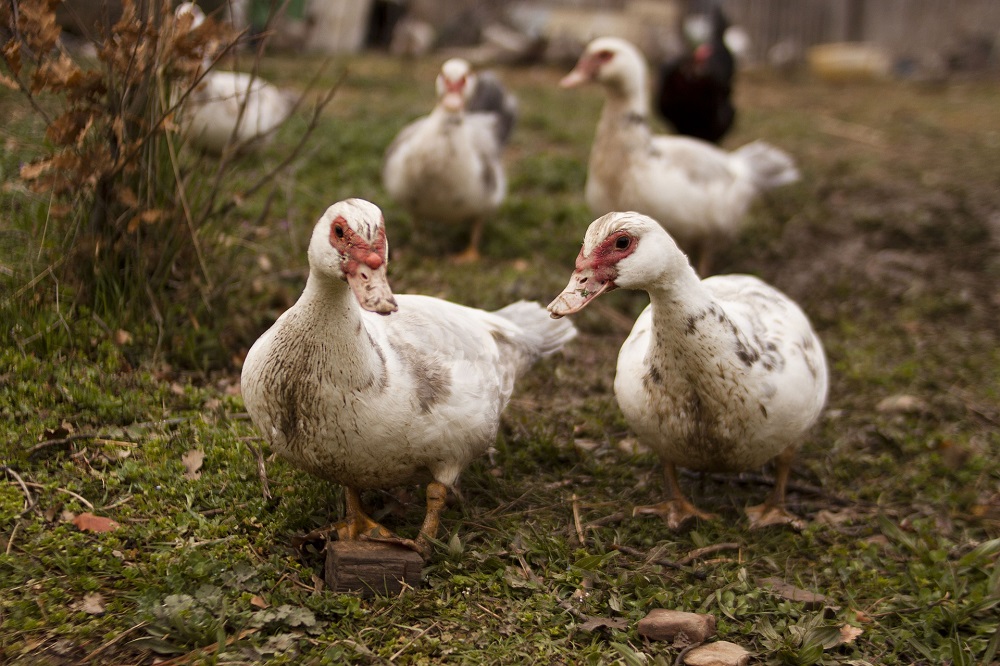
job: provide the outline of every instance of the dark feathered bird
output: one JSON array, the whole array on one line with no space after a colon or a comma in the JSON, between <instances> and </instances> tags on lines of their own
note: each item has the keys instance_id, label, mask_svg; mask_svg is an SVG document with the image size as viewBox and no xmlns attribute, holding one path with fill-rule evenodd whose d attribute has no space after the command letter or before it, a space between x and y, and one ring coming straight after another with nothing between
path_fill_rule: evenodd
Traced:
<instances>
[{"instance_id":1,"label":"dark feathered bird","mask_svg":"<svg viewBox=\"0 0 1000 666\"><path fill-rule=\"evenodd\" d=\"M465 110L470 113L492 113L496 115L497 121L497 133L501 146L506 144L515 123L518 111L517 99L505 89L495 74L491 71L485 71L478 74L477 81Z\"/></svg>"},{"instance_id":2,"label":"dark feathered bird","mask_svg":"<svg viewBox=\"0 0 1000 666\"><path fill-rule=\"evenodd\" d=\"M733 56L725 44L724 36L729 24L720 8L715 5L711 15L711 33L709 39L684 55L663 64L660 69L654 103L659 113L680 134L718 143L731 127L735 118L735 111L731 98L735 64Z\"/></svg>"}]
</instances>

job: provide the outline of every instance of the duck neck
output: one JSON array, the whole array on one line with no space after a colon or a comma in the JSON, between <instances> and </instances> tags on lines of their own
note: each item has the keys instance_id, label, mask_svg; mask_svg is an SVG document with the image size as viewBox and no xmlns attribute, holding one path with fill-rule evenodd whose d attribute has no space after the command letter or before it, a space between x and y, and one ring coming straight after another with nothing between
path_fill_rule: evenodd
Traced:
<instances>
[{"instance_id":1,"label":"duck neck","mask_svg":"<svg viewBox=\"0 0 1000 666\"><path fill-rule=\"evenodd\" d=\"M706 373L701 370L725 355L724 350L731 345L736 328L724 310L715 300L690 266L685 266L675 274L662 280L649 289L652 308L653 334L648 360L662 371L681 371L682 375L695 382Z\"/></svg>"},{"instance_id":2,"label":"duck neck","mask_svg":"<svg viewBox=\"0 0 1000 666\"><path fill-rule=\"evenodd\" d=\"M437 105L433 110L431 114L440 126L446 127L462 125L464 119L465 113L464 109L454 110L445 109L442 105Z\"/></svg>"},{"instance_id":3,"label":"duck neck","mask_svg":"<svg viewBox=\"0 0 1000 666\"><path fill-rule=\"evenodd\" d=\"M323 365L328 364L337 377L337 383L344 385L369 385L385 372L385 360L382 351L367 331L364 314L347 283L310 273L306 286L297 306L302 320L298 333L324 347L316 363Z\"/></svg>"},{"instance_id":4,"label":"duck neck","mask_svg":"<svg viewBox=\"0 0 1000 666\"><path fill-rule=\"evenodd\" d=\"M647 115L647 100L645 91L641 87L637 89L627 89L607 88L607 94L595 135L594 148L603 151L611 151L645 144L649 138L649 131Z\"/></svg>"}]
</instances>

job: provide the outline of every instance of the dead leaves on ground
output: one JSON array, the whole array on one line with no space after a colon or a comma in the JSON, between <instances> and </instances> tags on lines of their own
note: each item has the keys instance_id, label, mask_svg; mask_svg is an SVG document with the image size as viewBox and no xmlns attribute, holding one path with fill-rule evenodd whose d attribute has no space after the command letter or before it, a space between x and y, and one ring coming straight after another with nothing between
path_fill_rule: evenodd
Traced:
<instances>
[{"instance_id":1,"label":"dead leaves on ground","mask_svg":"<svg viewBox=\"0 0 1000 666\"><path fill-rule=\"evenodd\" d=\"M112 519L95 515L89 512L84 512L73 518L72 522L79 530L84 531L98 533L103 533L113 531L119 528L120 524Z\"/></svg>"},{"instance_id":2,"label":"dead leaves on ground","mask_svg":"<svg viewBox=\"0 0 1000 666\"><path fill-rule=\"evenodd\" d=\"M205 456L203 451L196 449L191 449L182 455L182 462L185 468L183 477L188 480L198 480L201 476L201 468L203 464Z\"/></svg>"}]
</instances>

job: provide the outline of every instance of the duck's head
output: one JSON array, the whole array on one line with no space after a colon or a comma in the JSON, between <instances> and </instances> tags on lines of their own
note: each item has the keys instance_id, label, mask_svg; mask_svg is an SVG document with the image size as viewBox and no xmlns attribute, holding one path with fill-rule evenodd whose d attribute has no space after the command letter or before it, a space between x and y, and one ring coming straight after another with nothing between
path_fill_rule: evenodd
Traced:
<instances>
[{"instance_id":1,"label":"duck's head","mask_svg":"<svg viewBox=\"0 0 1000 666\"><path fill-rule=\"evenodd\" d=\"M459 58L451 58L444 63L436 80L436 89L439 103L442 107L451 112L458 112L464 109L468 100L474 92L476 81L476 76L471 66L466 60Z\"/></svg>"},{"instance_id":2,"label":"duck's head","mask_svg":"<svg viewBox=\"0 0 1000 666\"><path fill-rule=\"evenodd\" d=\"M620 287L628 289L647 289L665 274L689 266L687 259L667 232L653 218L634 212L612 212L594 221L589 227L572 276L565 290L547 306L552 317L557 318L578 312L600 295Z\"/></svg>"},{"instance_id":3,"label":"duck's head","mask_svg":"<svg viewBox=\"0 0 1000 666\"><path fill-rule=\"evenodd\" d=\"M197 4L193 2L183 2L176 7L174 14L175 20L179 22L183 20L189 20L190 24L187 29L193 30L199 27L205 22L206 18L205 14Z\"/></svg>"},{"instance_id":4,"label":"duck's head","mask_svg":"<svg viewBox=\"0 0 1000 666\"><path fill-rule=\"evenodd\" d=\"M574 87L590 82L599 83L610 91L625 95L644 94L646 82L647 65L643 56L635 46L626 40L614 37L602 37L592 41L586 48L572 71L560 80L560 86L565 88Z\"/></svg>"},{"instance_id":5,"label":"duck's head","mask_svg":"<svg viewBox=\"0 0 1000 666\"><path fill-rule=\"evenodd\" d=\"M377 206L365 200L353 198L333 204L327 209L314 228L308 251L311 277L323 280L345 280L363 309L385 315L397 311L397 304L387 280L386 269L388 248L382 212Z\"/></svg>"}]
</instances>

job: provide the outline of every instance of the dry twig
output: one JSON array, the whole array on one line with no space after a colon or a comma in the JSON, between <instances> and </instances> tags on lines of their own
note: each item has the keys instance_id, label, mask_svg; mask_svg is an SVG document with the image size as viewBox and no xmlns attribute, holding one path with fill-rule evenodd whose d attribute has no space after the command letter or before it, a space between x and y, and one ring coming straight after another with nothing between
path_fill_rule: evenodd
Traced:
<instances>
[{"instance_id":1,"label":"dry twig","mask_svg":"<svg viewBox=\"0 0 1000 666\"><path fill-rule=\"evenodd\" d=\"M740 544L733 542L724 542L692 550L683 558L677 562L681 565L686 565L699 558L724 550L735 550L741 548Z\"/></svg>"},{"instance_id":2,"label":"dry twig","mask_svg":"<svg viewBox=\"0 0 1000 666\"><path fill-rule=\"evenodd\" d=\"M654 563L681 571L702 580L708 577L706 573L692 569L677 562L663 558L650 558L649 554L639 550L618 544L612 544L611 548L620 552L636 557L648 560Z\"/></svg>"},{"instance_id":3,"label":"dry twig","mask_svg":"<svg viewBox=\"0 0 1000 666\"><path fill-rule=\"evenodd\" d=\"M575 530L578 538L581 545L586 543L585 534L581 523L580 506L578 496L574 493L572 496L572 510Z\"/></svg>"},{"instance_id":4,"label":"dry twig","mask_svg":"<svg viewBox=\"0 0 1000 666\"><path fill-rule=\"evenodd\" d=\"M20 515L22 516L30 510L35 504L35 500L29 491L28 486L16 471L8 466L4 465L1 468L19 484L25 497L25 502L24 507Z\"/></svg>"}]
</instances>

